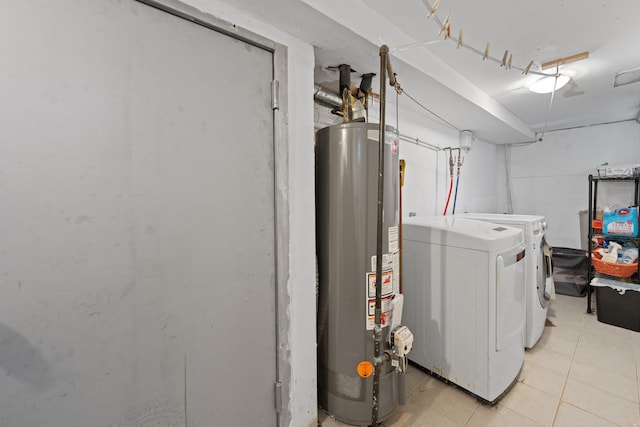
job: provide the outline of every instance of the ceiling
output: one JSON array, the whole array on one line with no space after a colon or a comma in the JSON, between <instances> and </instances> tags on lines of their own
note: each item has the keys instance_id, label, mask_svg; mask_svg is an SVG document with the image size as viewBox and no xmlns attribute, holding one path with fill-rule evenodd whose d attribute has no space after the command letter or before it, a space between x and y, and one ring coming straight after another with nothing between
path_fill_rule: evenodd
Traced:
<instances>
[{"instance_id":1,"label":"ceiling","mask_svg":"<svg viewBox=\"0 0 640 427\"><path fill-rule=\"evenodd\" d=\"M438 19L429 18L426 4L433 5L435 0L405 0L400 2L382 0L235 0L233 5L313 45L316 53L316 83L331 87L339 76L327 67L347 63L359 72L352 75L357 85L359 74L379 71L379 46L384 43L390 48L393 67L404 90L427 108L456 128L472 130L477 137L496 144L526 142L538 139L547 131L629 120L638 120L640 109L640 82L613 87L615 73L640 68L640 26L637 22L640 11L640 0L602 0L591 2L580 0L539 0L535 2L446 0L441 0L436 15ZM559 66L558 72L571 76L571 81L553 95L533 93L527 88L540 77L539 72L553 74L555 69L539 70L542 63L569 56L588 51L589 58ZM465 46L458 48L456 41L438 36L439 24L451 16L451 37L457 38L461 29ZM405 108L440 121L404 97L400 112ZM512 55L511 69L500 65L506 49ZM534 61L527 75L515 68L524 69L530 61ZM487 42L490 46L488 59L482 59ZM380 84L374 80L374 91Z\"/></svg>"}]
</instances>

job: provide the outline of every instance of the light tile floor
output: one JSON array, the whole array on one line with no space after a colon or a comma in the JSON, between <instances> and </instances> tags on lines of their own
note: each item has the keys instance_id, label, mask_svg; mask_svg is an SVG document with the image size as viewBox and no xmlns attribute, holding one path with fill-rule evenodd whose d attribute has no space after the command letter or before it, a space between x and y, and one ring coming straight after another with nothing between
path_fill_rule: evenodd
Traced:
<instances>
[{"instance_id":1,"label":"light tile floor","mask_svg":"<svg viewBox=\"0 0 640 427\"><path fill-rule=\"evenodd\" d=\"M384 427L457 426L477 427L488 426L539 426L571 427L640 426L639 410L640 360L640 333L598 322L596 314L586 314L586 298L557 295L548 308L548 318L555 326L546 327L543 336L533 349L526 351L524 365L516 384L497 405L490 407L479 402L467 393L440 381L411 366L407 378L407 405L397 409L389 420L384 423ZM319 411L319 424L324 427L345 426Z\"/></svg>"}]
</instances>

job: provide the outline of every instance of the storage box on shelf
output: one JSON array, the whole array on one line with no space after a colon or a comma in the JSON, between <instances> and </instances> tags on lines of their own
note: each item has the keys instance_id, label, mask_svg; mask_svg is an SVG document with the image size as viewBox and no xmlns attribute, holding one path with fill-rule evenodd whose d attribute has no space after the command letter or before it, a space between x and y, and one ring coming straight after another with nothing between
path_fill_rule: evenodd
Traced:
<instances>
[{"instance_id":1,"label":"storage box on shelf","mask_svg":"<svg viewBox=\"0 0 640 427\"><path fill-rule=\"evenodd\" d=\"M618 183L623 182L631 182L635 183L633 195L629 205L638 206L640 195L640 176L613 177L589 175L589 220L590 225L588 234L589 250L587 254L589 258L587 297L587 313L593 312L591 296L593 292L592 288L596 288L597 313L599 321L629 329L640 331L640 278L638 272L638 263L623 264L606 262L600 259L594 252L597 247L592 241L608 239L623 244L630 241L637 247L640 242L639 237L611 236L604 234L601 212L597 210L598 202L598 184L604 182Z\"/></svg>"},{"instance_id":2,"label":"storage box on shelf","mask_svg":"<svg viewBox=\"0 0 640 427\"><path fill-rule=\"evenodd\" d=\"M616 165L611 165L606 164L597 167L598 177L603 178L631 178L640 175L640 164Z\"/></svg>"}]
</instances>

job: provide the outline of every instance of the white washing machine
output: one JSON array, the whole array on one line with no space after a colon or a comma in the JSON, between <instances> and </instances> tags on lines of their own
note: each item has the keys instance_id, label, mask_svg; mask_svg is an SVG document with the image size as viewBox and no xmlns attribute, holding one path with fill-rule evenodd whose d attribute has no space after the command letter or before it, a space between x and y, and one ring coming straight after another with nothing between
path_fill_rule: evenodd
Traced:
<instances>
[{"instance_id":1,"label":"white washing machine","mask_svg":"<svg viewBox=\"0 0 640 427\"><path fill-rule=\"evenodd\" d=\"M414 334L414 345L408 359L429 371L469 391L488 403L493 403L506 392L515 381L524 361L524 326L525 322L524 287L524 264L525 252L522 231L516 228L463 218L442 217L413 217L405 220L403 226L403 281L404 303L403 321Z\"/></svg>"},{"instance_id":2,"label":"white washing machine","mask_svg":"<svg viewBox=\"0 0 640 427\"><path fill-rule=\"evenodd\" d=\"M525 346L530 349L537 343L544 331L553 280L552 275L549 251L545 254L545 241L544 236L546 225L544 216L531 215L496 214L474 213L456 214L457 217L469 218L517 227L523 231L527 255L525 263L525 293L526 313Z\"/></svg>"}]
</instances>

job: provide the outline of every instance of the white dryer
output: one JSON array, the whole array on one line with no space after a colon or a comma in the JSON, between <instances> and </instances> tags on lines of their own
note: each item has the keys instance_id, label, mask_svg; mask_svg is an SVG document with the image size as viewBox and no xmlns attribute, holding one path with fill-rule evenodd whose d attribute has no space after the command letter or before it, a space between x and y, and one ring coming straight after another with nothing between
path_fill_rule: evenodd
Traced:
<instances>
[{"instance_id":1,"label":"white dryer","mask_svg":"<svg viewBox=\"0 0 640 427\"><path fill-rule=\"evenodd\" d=\"M525 263L525 292L526 314L525 346L530 349L537 343L544 331L553 280L552 275L549 251L545 254L545 241L544 236L546 225L544 216L532 215L497 214L475 213L455 214L460 217L480 220L517 227L523 231L527 255Z\"/></svg>"},{"instance_id":2,"label":"white dryer","mask_svg":"<svg viewBox=\"0 0 640 427\"><path fill-rule=\"evenodd\" d=\"M524 332L525 316L524 293L524 264L525 252L522 231L516 228L456 217L413 217L405 220L403 226L403 262L404 322L414 334L414 346L409 356L410 360L431 372L467 390L487 402L492 403L504 394L515 381L524 361Z\"/></svg>"}]
</instances>

